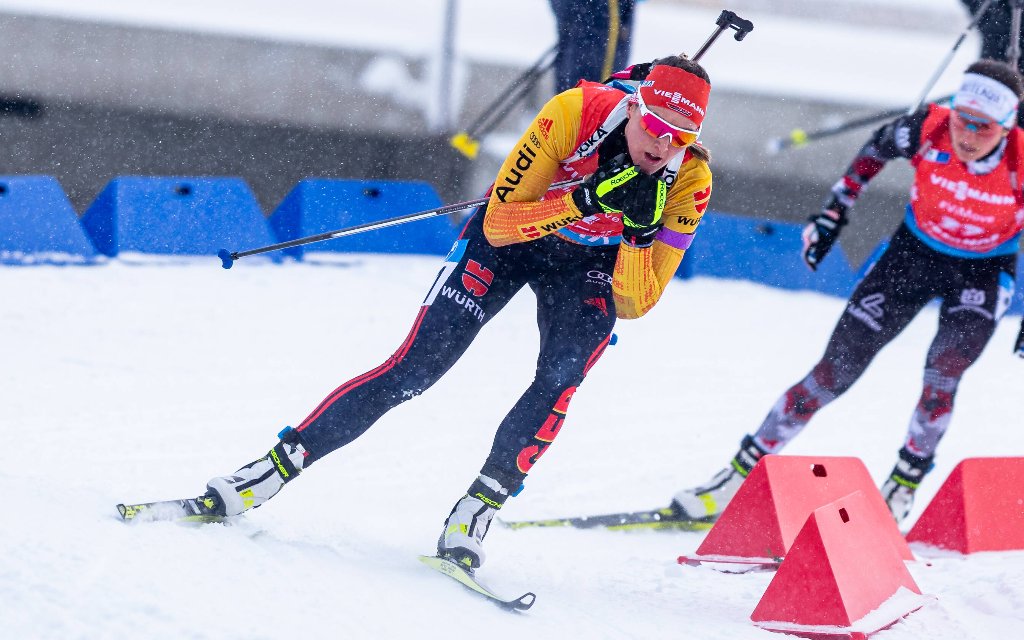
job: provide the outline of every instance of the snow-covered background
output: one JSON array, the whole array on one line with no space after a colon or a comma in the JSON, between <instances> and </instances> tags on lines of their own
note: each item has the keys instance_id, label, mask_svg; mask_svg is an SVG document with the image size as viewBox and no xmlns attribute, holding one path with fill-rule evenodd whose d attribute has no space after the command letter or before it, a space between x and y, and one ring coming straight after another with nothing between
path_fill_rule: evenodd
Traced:
<instances>
[{"instance_id":1,"label":"snow-covered background","mask_svg":"<svg viewBox=\"0 0 1024 640\"><path fill-rule=\"evenodd\" d=\"M829 19L829 0L779 0L792 10L775 12L771 0L759 4L748 0L743 5L756 7L736 12L755 23L755 31L740 44L724 35L703 60L718 89L833 100L856 104L908 104L915 99L967 23L966 12L957 0L844 0L846 10ZM182 0L155 2L117 0L0 0L0 10L107 22L355 48L418 57L439 55L447 0L375 0L371 5L358 0L293 0L285 4L274 0ZM547 0L463 0L457 3L455 46L458 59L528 66L556 41L554 19ZM634 20L633 59L642 61L680 51L694 52L711 33L720 10L731 7L727 1L697 0L691 4L653 0L639 3ZM957 86L959 72L977 56L981 41L971 32L932 94L948 93ZM914 29L895 21L895 16L926 16L932 24L945 21L945 29ZM795 15L801 7L818 8L808 20ZM856 20L849 20L849 8L864 5ZM876 24L864 16L873 12L879 16Z\"/></svg>"},{"instance_id":2,"label":"snow-covered background","mask_svg":"<svg viewBox=\"0 0 1024 640\"><path fill-rule=\"evenodd\" d=\"M539 601L526 615L509 615L422 568L415 555L431 552L444 518L477 472L498 422L531 379L537 341L531 295L525 292L485 329L462 361L427 394L394 410L358 442L318 463L272 502L233 526L123 525L113 508L116 503L197 495L210 476L227 473L264 452L284 425L297 423L337 384L380 363L402 340L439 262L421 257L343 256L303 265L244 262L228 273L210 260L154 260L129 257L91 268L0 268L0 420L8 441L0 475L0 637L33 639L210 638L566 638L779 638L753 627L748 619L772 574L727 575L675 565L677 555L696 550L702 534L493 529L482 577L502 592L536 591ZM747 283L699 279L674 282L649 317L619 325L620 344L609 349L578 394L565 429L502 515L511 520L662 506L677 489L704 481L728 460L743 433L755 428L778 395L817 361L843 301L809 293L782 292ZM961 28L956 0L913 1L914 7L953 15L948 33L913 32L747 12L757 29L743 44L720 42L707 60L718 87L899 105L913 100ZM0 9L397 51L434 51L443 3L438 0L358 2L240 0L155 2L50 0L0 0ZM937 318L930 308L881 355L849 394L825 410L786 453L858 456L879 482L890 469L920 388L920 369ZM887 640L1024 637L1024 552L939 558L909 567L922 590L939 600L877 637ZM1024 364L1009 354L1018 319L1006 320L961 387L953 424L909 524L914 521L956 463L967 456L1024 455ZM555 38L544 0L476 1L460 3L460 55L495 61L532 62ZM637 59L701 43L718 8L696 9L649 1L637 15ZM962 68L978 49L972 36L950 69Z\"/></svg>"}]
</instances>

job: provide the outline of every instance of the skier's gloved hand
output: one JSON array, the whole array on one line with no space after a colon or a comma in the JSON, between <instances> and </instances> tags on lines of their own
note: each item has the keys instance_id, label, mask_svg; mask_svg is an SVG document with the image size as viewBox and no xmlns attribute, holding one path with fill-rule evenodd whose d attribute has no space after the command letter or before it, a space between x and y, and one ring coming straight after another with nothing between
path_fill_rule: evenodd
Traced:
<instances>
[{"instance_id":1,"label":"skier's gloved hand","mask_svg":"<svg viewBox=\"0 0 1024 640\"><path fill-rule=\"evenodd\" d=\"M637 176L630 180L625 187L627 198L623 211L623 241L633 247L641 248L650 247L663 224L662 216L667 200L667 185L664 180L638 171Z\"/></svg>"},{"instance_id":2,"label":"skier's gloved hand","mask_svg":"<svg viewBox=\"0 0 1024 640\"><path fill-rule=\"evenodd\" d=\"M816 271L818 265L829 252L836 241L843 226L847 224L846 209L837 203L832 203L831 207L827 206L820 212L808 218L810 222L802 232L803 244L802 257L810 269Z\"/></svg>"},{"instance_id":3,"label":"skier's gloved hand","mask_svg":"<svg viewBox=\"0 0 1024 640\"><path fill-rule=\"evenodd\" d=\"M1023 317L1020 330L1014 346L1014 354L1021 358L1024 358L1024 319Z\"/></svg>"},{"instance_id":4,"label":"skier's gloved hand","mask_svg":"<svg viewBox=\"0 0 1024 640\"><path fill-rule=\"evenodd\" d=\"M577 209L585 216L589 216L601 213L612 213L622 211L626 196L624 188L640 171L633 165L627 154L621 154L602 165L572 192L572 199Z\"/></svg>"}]
</instances>

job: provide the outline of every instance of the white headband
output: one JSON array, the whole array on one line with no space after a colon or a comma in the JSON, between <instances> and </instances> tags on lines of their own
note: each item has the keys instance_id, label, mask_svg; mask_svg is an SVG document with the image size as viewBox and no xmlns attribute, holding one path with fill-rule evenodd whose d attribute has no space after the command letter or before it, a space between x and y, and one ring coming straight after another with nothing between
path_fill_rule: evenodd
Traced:
<instances>
[{"instance_id":1,"label":"white headband","mask_svg":"<svg viewBox=\"0 0 1024 640\"><path fill-rule=\"evenodd\" d=\"M1019 100L1016 94L1009 88L1003 84L989 77L974 73L966 73L963 79L962 85L953 98L952 104L954 108L968 108L976 110L998 122L1002 126L1008 129L1013 127L1016 119Z\"/></svg>"}]
</instances>

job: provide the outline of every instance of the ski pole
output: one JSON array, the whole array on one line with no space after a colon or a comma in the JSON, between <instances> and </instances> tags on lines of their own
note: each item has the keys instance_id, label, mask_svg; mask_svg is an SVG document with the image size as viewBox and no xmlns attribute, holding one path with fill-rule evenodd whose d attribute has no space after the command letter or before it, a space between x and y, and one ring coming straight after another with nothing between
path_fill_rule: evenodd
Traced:
<instances>
[{"instance_id":1,"label":"ski pole","mask_svg":"<svg viewBox=\"0 0 1024 640\"><path fill-rule=\"evenodd\" d=\"M984 0L977 12L959 36L953 47L948 52L921 93L917 101L906 111L907 115L911 115L924 104L927 96L952 59L954 55L966 38L969 31L976 26L983 16L993 0Z\"/></svg>"},{"instance_id":2,"label":"ski pole","mask_svg":"<svg viewBox=\"0 0 1024 640\"><path fill-rule=\"evenodd\" d=\"M533 65L513 80L505 90L481 112L480 116L464 131L459 132L450 139L451 146L470 159L475 159L479 149L479 138L487 133L510 112L512 108L524 98L546 72L553 67L557 56L557 45L547 50Z\"/></svg>"},{"instance_id":3,"label":"ski pole","mask_svg":"<svg viewBox=\"0 0 1024 640\"><path fill-rule=\"evenodd\" d=\"M961 33L925 86L916 102L906 109L887 110L872 116L868 116L837 125L810 132L795 128L789 135L770 140L767 145L767 152L773 155L783 150L803 146L811 141L828 137L903 114L913 114L924 104L927 96L952 59L971 29L975 27L984 15L993 0L984 0L977 12ZM950 97L946 96L933 101L938 102L946 100Z\"/></svg>"},{"instance_id":4,"label":"ski pole","mask_svg":"<svg viewBox=\"0 0 1024 640\"><path fill-rule=\"evenodd\" d=\"M243 257L265 253L338 238L374 230L453 213L482 206L490 200L486 197L473 200L451 204L436 208L377 221L358 224L340 229L248 250L231 252L226 249L220 249L216 255L222 260L223 269L230 269L235 261ZM582 182L582 178L552 184L548 190L552 190L574 186Z\"/></svg>"},{"instance_id":5,"label":"ski pole","mask_svg":"<svg viewBox=\"0 0 1024 640\"><path fill-rule=\"evenodd\" d=\"M1011 11L1011 24L1009 33L1010 41L1007 53L1007 61L1015 71L1018 67L1021 53L1020 42L1022 9L1024 9L1024 0L1009 0Z\"/></svg>"},{"instance_id":6,"label":"ski pole","mask_svg":"<svg viewBox=\"0 0 1024 640\"><path fill-rule=\"evenodd\" d=\"M786 149L804 146L808 143L819 139L826 138L865 126L884 121L906 113L906 109L901 107L858 118L820 129L809 131L805 131L801 129L794 129L788 136L771 139L767 144L767 153L774 155ZM947 95L936 99L932 102L940 103L950 99L952 95Z\"/></svg>"}]
</instances>

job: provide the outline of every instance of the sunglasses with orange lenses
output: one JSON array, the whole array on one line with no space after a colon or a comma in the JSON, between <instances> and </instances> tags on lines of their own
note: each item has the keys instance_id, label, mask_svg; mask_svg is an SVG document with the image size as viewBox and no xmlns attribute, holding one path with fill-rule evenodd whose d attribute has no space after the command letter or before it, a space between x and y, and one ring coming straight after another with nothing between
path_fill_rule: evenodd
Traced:
<instances>
[{"instance_id":1,"label":"sunglasses with orange lenses","mask_svg":"<svg viewBox=\"0 0 1024 640\"><path fill-rule=\"evenodd\" d=\"M644 102L638 90L634 95L640 114L639 122L642 129L655 138L660 138L668 136L671 145L678 148L684 148L695 142L698 138L701 132L700 128L693 130L675 126L650 111Z\"/></svg>"}]
</instances>

